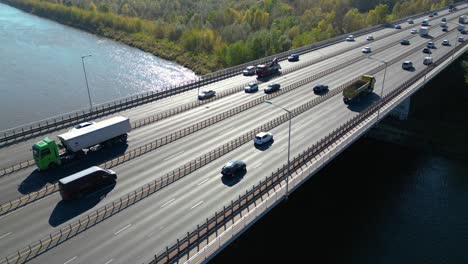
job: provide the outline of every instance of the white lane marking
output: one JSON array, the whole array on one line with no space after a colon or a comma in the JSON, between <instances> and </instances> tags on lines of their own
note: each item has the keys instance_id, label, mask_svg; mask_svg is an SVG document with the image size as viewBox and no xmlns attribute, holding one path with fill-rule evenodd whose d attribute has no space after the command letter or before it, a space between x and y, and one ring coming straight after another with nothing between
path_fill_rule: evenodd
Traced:
<instances>
[{"instance_id":1,"label":"white lane marking","mask_svg":"<svg viewBox=\"0 0 468 264\"><path fill-rule=\"evenodd\" d=\"M162 205L161 206L160 208L162 208L166 206L176 200L174 198L170 200Z\"/></svg>"},{"instance_id":2,"label":"white lane marking","mask_svg":"<svg viewBox=\"0 0 468 264\"><path fill-rule=\"evenodd\" d=\"M260 162L256 164L256 166L255 164L253 168L256 168L262 165L263 163L264 162Z\"/></svg>"},{"instance_id":3,"label":"white lane marking","mask_svg":"<svg viewBox=\"0 0 468 264\"><path fill-rule=\"evenodd\" d=\"M202 181L197 184L198 186L208 181L209 179L208 178Z\"/></svg>"},{"instance_id":4,"label":"white lane marking","mask_svg":"<svg viewBox=\"0 0 468 264\"><path fill-rule=\"evenodd\" d=\"M76 259L78 257L76 256L74 257L69 260L63 263L66 264Z\"/></svg>"},{"instance_id":5,"label":"white lane marking","mask_svg":"<svg viewBox=\"0 0 468 264\"><path fill-rule=\"evenodd\" d=\"M191 207L191 209L193 209L204 202L205 201L200 201L200 202Z\"/></svg>"},{"instance_id":6,"label":"white lane marking","mask_svg":"<svg viewBox=\"0 0 468 264\"><path fill-rule=\"evenodd\" d=\"M185 152L183 151L180 152L175 154L164 159L164 161L166 161L175 157L176 156L180 155L181 154Z\"/></svg>"},{"instance_id":7,"label":"white lane marking","mask_svg":"<svg viewBox=\"0 0 468 264\"><path fill-rule=\"evenodd\" d=\"M115 259L111 259L104 264L107 264L111 263L111 262Z\"/></svg>"},{"instance_id":8,"label":"white lane marking","mask_svg":"<svg viewBox=\"0 0 468 264\"><path fill-rule=\"evenodd\" d=\"M125 230L131 226L132 226L132 224L128 224L128 225L116 232L115 235L116 235Z\"/></svg>"},{"instance_id":9,"label":"white lane marking","mask_svg":"<svg viewBox=\"0 0 468 264\"><path fill-rule=\"evenodd\" d=\"M11 234L13 233L11 232L8 233L1 236L0 235L0 239L1 239L10 235Z\"/></svg>"},{"instance_id":10,"label":"white lane marking","mask_svg":"<svg viewBox=\"0 0 468 264\"><path fill-rule=\"evenodd\" d=\"M305 135L304 135L300 137L299 136L298 140L305 138Z\"/></svg>"}]
</instances>

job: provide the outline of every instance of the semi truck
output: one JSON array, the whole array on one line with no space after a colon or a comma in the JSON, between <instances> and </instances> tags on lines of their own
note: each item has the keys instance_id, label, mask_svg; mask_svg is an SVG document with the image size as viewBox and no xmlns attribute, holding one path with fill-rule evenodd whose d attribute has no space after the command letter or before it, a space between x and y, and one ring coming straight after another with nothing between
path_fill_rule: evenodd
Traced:
<instances>
[{"instance_id":1,"label":"semi truck","mask_svg":"<svg viewBox=\"0 0 468 264\"><path fill-rule=\"evenodd\" d=\"M257 65L256 70L257 78L262 78L275 74L279 74L280 72L281 67L278 62L278 60L279 59L275 58L267 65L268 64L263 64Z\"/></svg>"},{"instance_id":2,"label":"semi truck","mask_svg":"<svg viewBox=\"0 0 468 264\"><path fill-rule=\"evenodd\" d=\"M423 26L419 28L419 35L422 36L427 36L429 33L429 27L428 27Z\"/></svg>"},{"instance_id":3,"label":"semi truck","mask_svg":"<svg viewBox=\"0 0 468 264\"><path fill-rule=\"evenodd\" d=\"M343 95L343 100L345 104L349 104L360 99L361 96L370 94L373 91L375 82L375 77L370 75L363 75L362 77L357 80L351 83L346 87L344 89L342 93Z\"/></svg>"},{"instance_id":4,"label":"semi truck","mask_svg":"<svg viewBox=\"0 0 468 264\"><path fill-rule=\"evenodd\" d=\"M48 137L36 143L32 147L33 156L36 166L41 170L51 169L73 160L85 157L86 154L99 149L107 145L111 145L115 143L126 143L128 134L131 129L130 119L122 116L117 116L98 122L94 122L90 125L82 127L78 126L65 133L61 134L57 136L60 142L56 142Z\"/></svg>"}]
</instances>

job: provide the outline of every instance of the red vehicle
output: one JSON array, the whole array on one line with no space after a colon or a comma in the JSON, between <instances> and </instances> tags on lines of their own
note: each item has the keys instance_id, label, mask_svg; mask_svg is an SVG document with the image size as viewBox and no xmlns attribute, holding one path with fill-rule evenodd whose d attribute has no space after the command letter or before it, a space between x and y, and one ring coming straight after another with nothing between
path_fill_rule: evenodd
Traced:
<instances>
[{"instance_id":1,"label":"red vehicle","mask_svg":"<svg viewBox=\"0 0 468 264\"><path fill-rule=\"evenodd\" d=\"M257 78L262 78L271 75L280 73L281 66L279 65L277 57L276 59L275 57L269 65L263 64L257 65L256 70Z\"/></svg>"}]
</instances>

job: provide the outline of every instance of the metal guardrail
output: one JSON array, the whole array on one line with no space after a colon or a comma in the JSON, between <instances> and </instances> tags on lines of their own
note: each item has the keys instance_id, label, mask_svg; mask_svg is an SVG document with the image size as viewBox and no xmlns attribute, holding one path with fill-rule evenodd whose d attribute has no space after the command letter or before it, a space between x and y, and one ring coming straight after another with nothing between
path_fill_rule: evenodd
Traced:
<instances>
[{"instance_id":1,"label":"metal guardrail","mask_svg":"<svg viewBox=\"0 0 468 264\"><path fill-rule=\"evenodd\" d=\"M123 205L125 208L131 205L155 192L157 186L156 182L159 181L159 186L167 186L171 177L166 177L166 179L161 179L154 182L150 183L118 200L98 209L94 213L90 214L67 226L34 244L30 245L26 248L19 251L14 255L5 258L6 263L10 263L10 260L18 262L25 257L25 261L63 242L69 238L80 233L85 230L122 210ZM354 120L364 114L362 113L357 116L329 134L329 135L310 148L290 163L292 167L300 165L298 158L305 160L304 157L310 158L311 154L320 150L334 142L339 135L344 133L357 124ZM374 112L381 106L397 95L403 90L408 88L415 82L426 74L426 72L421 72L411 80L406 82L397 89L385 96L383 101L379 101L366 110L367 115ZM172 248L159 256L155 255L155 262L163 261L165 264L169 257L174 256ZM276 178L284 179L285 164L282 169L276 171ZM186 245L178 240L176 252L177 257L184 249L181 250L181 245ZM433 65L428 67L435 67L436 64L451 56L451 53L447 53ZM199 242L200 233L203 235L205 231L197 227L197 242ZM190 233L187 233L187 248L194 244L190 239ZM454 53L465 46L465 43L452 50ZM172 181L179 179L174 172L173 171ZM218 227L218 218L215 214L215 226ZM211 158L220 156L210 154L214 151L211 151L208 157ZM279 118L285 118L284 122L290 118L284 115ZM206 232L210 231L209 225L206 225ZM183 171L179 167L177 176ZM238 143L229 146L236 148ZM204 155L204 161L206 162L208 156ZM264 181L265 186L268 187L268 181ZM274 172L270 179L272 179L275 174ZM247 194L242 197L249 197ZM202 163L200 159L200 168ZM197 163L195 163L195 168L197 167ZM233 213L234 206L231 210ZM237 138L234 143L238 140Z\"/></svg>"},{"instance_id":2,"label":"metal guardrail","mask_svg":"<svg viewBox=\"0 0 468 264\"><path fill-rule=\"evenodd\" d=\"M195 108L199 106L227 96L243 90L243 87L249 83L249 81L239 86L218 93L215 98L201 101L199 100L191 102L181 106L176 107L149 117L138 120L132 123L132 128L137 128L152 123L156 122L175 115ZM315 63L332 57L336 55L353 49L361 44L354 45L346 49L335 52L316 60L309 61L284 70L282 74L293 72L311 65ZM0 168L0 177L28 167L34 165L34 160L28 160L4 168ZM341 64L323 71L315 75L319 78L325 75L350 65L364 58L358 56L355 58L347 61ZM373 54L384 50L389 47L391 47L395 43L390 43L373 51ZM395 33L393 31L381 36L382 39ZM437 25L430 27L433 28L437 28Z\"/></svg>"},{"instance_id":3,"label":"metal guardrail","mask_svg":"<svg viewBox=\"0 0 468 264\"><path fill-rule=\"evenodd\" d=\"M108 169L140 156L179 139L232 116L260 104L265 101L295 89L303 85L348 65L355 62L351 61L331 68L316 74L286 87L276 93L263 96L247 103L217 115L171 134L128 152L124 155L99 165L100 166ZM17 198L0 205L0 215L3 215L44 197L58 191L58 184L46 185L46 187L40 190ZM357 78L347 83L336 88L326 95L315 99L320 99L315 105L341 92L346 85L356 80ZM426 44L421 44L402 54L388 62L390 65L399 61L420 48ZM365 74L371 75L383 69L385 65L381 65ZM447 32L436 38L439 40L451 32ZM301 68L301 65L296 66ZM288 69L292 71L295 69Z\"/></svg>"},{"instance_id":4,"label":"metal guardrail","mask_svg":"<svg viewBox=\"0 0 468 264\"><path fill-rule=\"evenodd\" d=\"M95 106L92 111L85 109L75 111L59 116L53 117L6 130L0 132L0 144L11 143L21 138L30 136L54 129L54 130L66 127L80 122L126 109L181 93L221 80L231 77L238 74L249 65L255 65L265 63L270 61L276 57L280 60L284 60L292 53L303 53L336 43L342 41L346 35L351 34L358 36L372 32L385 27L385 24L375 26L344 34L339 36L302 47L277 54L239 65L202 76L198 81L192 80L176 86L168 86L158 89L158 91L152 91L131 96L111 101ZM431 12L426 12L413 17L415 18L426 15ZM405 21L406 17L396 21Z\"/></svg>"},{"instance_id":5,"label":"metal guardrail","mask_svg":"<svg viewBox=\"0 0 468 264\"><path fill-rule=\"evenodd\" d=\"M381 101L377 101L364 112L356 116L330 133L319 141L300 154L291 161L289 166L285 164L275 172L248 190L235 201L231 201L230 205L224 206L222 210L217 211L214 216L207 218L205 223L197 225L195 231L189 232L170 247L166 247L165 251L160 254L155 256L149 263L153 264L174 263L181 258L181 255L186 255L201 244L209 244L209 236L216 233L221 229L226 229L226 224L231 223L236 216L238 219L242 218L242 211L247 210L259 199L265 195L270 195L269 192L274 191L275 187L285 181L286 177L290 177L300 171L302 166L309 162L313 162L320 153L324 152L339 139L352 131L355 127L375 113L384 105L422 78L427 73L424 71L419 73L412 79L405 82L396 89L383 97ZM436 64L431 65L427 68L433 68L439 63L450 57L452 53L449 53L437 60ZM465 46L461 44L453 53Z\"/></svg>"}]
</instances>

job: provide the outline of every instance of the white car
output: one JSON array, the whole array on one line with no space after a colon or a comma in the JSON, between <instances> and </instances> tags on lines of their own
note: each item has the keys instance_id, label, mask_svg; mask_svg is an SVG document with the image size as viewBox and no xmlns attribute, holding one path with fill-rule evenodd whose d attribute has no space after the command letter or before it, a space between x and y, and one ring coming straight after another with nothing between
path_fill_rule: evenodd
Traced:
<instances>
[{"instance_id":1,"label":"white car","mask_svg":"<svg viewBox=\"0 0 468 264\"><path fill-rule=\"evenodd\" d=\"M273 135L269 132L261 132L257 134L254 139L254 144L261 145L262 145L272 140L273 139Z\"/></svg>"},{"instance_id":2,"label":"white car","mask_svg":"<svg viewBox=\"0 0 468 264\"><path fill-rule=\"evenodd\" d=\"M366 47L362 49L362 52L365 53L370 53L371 52L371 48L370 47Z\"/></svg>"},{"instance_id":3,"label":"white car","mask_svg":"<svg viewBox=\"0 0 468 264\"><path fill-rule=\"evenodd\" d=\"M416 34L417 32L417 30L415 29L413 29L409 32L412 34Z\"/></svg>"},{"instance_id":4,"label":"white car","mask_svg":"<svg viewBox=\"0 0 468 264\"><path fill-rule=\"evenodd\" d=\"M432 62L432 57L425 57L423 61L423 62L424 65L428 65L432 64L433 60Z\"/></svg>"},{"instance_id":5,"label":"white car","mask_svg":"<svg viewBox=\"0 0 468 264\"><path fill-rule=\"evenodd\" d=\"M373 35L368 35L366 39L367 40L369 41L374 40L374 39Z\"/></svg>"},{"instance_id":6,"label":"white car","mask_svg":"<svg viewBox=\"0 0 468 264\"><path fill-rule=\"evenodd\" d=\"M354 36L353 35L349 35L346 39L346 41L354 41Z\"/></svg>"},{"instance_id":7,"label":"white car","mask_svg":"<svg viewBox=\"0 0 468 264\"><path fill-rule=\"evenodd\" d=\"M427 48L435 48L435 44L432 42L428 42L427 44Z\"/></svg>"},{"instance_id":8,"label":"white car","mask_svg":"<svg viewBox=\"0 0 468 264\"><path fill-rule=\"evenodd\" d=\"M450 44L449 40L445 39L442 41L442 45L446 46L450 46Z\"/></svg>"},{"instance_id":9,"label":"white car","mask_svg":"<svg viewBox=\"0 0 468 264\"><path fill-rule=\"evenodd\" d=\"M256 67L251 65L252 66L245 67L247 68L243 70L243 75L246 76L254 75L255 73L255 71Z\"/></svg>"},{"instance_id":10,"label":"white car","mask_svg":"<svg viewBox=\"0 0 468 264\"><path fill-rule=\"evenodd\" d=\"M463 37L459 37L458 40L460 42L464 42L464 38Z\"/></svg>"}]
</instances>

